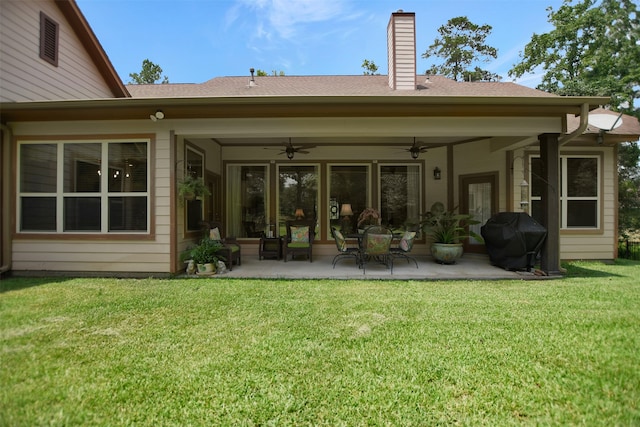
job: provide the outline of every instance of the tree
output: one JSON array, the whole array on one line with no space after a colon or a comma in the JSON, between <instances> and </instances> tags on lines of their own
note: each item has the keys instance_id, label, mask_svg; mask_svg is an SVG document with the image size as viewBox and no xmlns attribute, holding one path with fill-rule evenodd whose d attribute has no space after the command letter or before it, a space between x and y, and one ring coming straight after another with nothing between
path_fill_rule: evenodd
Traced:
<instances>
[{"instance_id":1,"label":"tree","mask_svg":"<svg viewBox=\"0 0 640 427\"><path fill-rule=\"evenodd\" d=\"M518 77L541 69L545 72L538 89L562 95L611 96L611 109L640 117L640 109L626 108L625 104L633 105L633 100L640 98L640 49L640 19L636 5L633 0L583 0L573 5L571 0L565 0L557 12L548 7L548 20L556 27L547 34L534 34L521 55L522 60L509 71L509 75ZM618 153L618 172L619 231L622 236L630 229L640 229L640 149L636 143L625 143L620 145Z\"/></svg>"},{"instance_id":2,"label":"tree","mask_svg":"<svg viewBox=\"0 0 640 427\"><path fill-rule=\"evenodd\" d=\"M522 60L509 71L509 76L520 77L526 73L533 73L541 68L545 73L538 89L562 95L611 96L614 108L624 101L631 103L640 96L638 89L640 82L640 51L638 47L640 40L640 19L637 8L633 0L583 0L572 6L572 0L564 0L562 6L556 11L548 7L548 20L556 29L544 34L534 34L521 55Z\"/></svg>"},{"instance_id":3,"label":"tree","mask_svg":"<svg viewBox=\"0 0 640 427\"><path fill-rule=\"evenodd\" d=\"M497 58L497 49L485 44L486 37L491 33L492 27L486 24L479 26L469 21L465 15L451 19L437 30L440 35L421 57L428 59L434 56L445 59L441 65L433 65L425 73L430 74L440 74L451 78L457 81L461 79L487 79L493 80L500 79L497 75L481 69L477 66L471 71L471 66L478 61L487 62L492 58Z\"/></svg>"},{"instance_id":4,"label":"tree","mask_svg":"<svg viewBox=\"0 0 640 427\"><path fill-rule=\"evenodd\" d=\"M257 69L256 72L256 76L269 76L269 75L266 71L259 69ZM285 76L285 72L281 70L280 71L272 70L272 76Z\"/></svg>"},{"instance_id":5,"label":"tree","mask_svg":"<svg viewBox=\"0 0 640 427\"><path fill-rule=\"evenodd\" d=\"M624 143L620 145L618 153L618 171L619 181L618 192L619 228L621 236L626 237L629 230L640 230L640 166L637 160L640 156L640 146L635 143Z\"/></svg>"},{"instance_id":6,"label":"tree","mask_svg":"<svg viewBox=\"0 0 640 427\"><path fill-rule=\"evenodd\" d=\"M148 59L144 59L142 63L142 69L140 73L130 73L129 75L131 79L130 84L155 84L161 77L162 73L162 69L159 65L155 64ZM161 83L166 84L170 82L167 76L164 76Z\"/></svg>"},{"instance_id":7,"label":"tree","mask_svg":"<svg viewBox=\"0 0 640 427\"><path fill-rule=\"evenodd\" d=\"M366 75L378 75L378 66L373 62L375 61L370 61L366 59L364 59L361 66L364 70L363 74Z\"/></svg>"}]
</instances>

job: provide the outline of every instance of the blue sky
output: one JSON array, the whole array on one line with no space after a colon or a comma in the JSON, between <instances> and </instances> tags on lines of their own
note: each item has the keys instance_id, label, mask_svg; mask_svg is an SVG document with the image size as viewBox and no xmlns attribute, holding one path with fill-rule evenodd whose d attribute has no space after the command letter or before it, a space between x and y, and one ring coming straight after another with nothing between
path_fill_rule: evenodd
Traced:
<instances>
[{"instance_id":1,"label":"blue sky","mask_svg":"<svg viewBox=\"0 0 640 427\"><path fill-rule=\"evenodd\" d=\"M200 83L219 76L249 76L249 68L283 72L287 75L356 75L364 72L361 66L363 59L374 60L381 74L387 74L386 51L386 27L391 13L400 9L416 13L418 72L423 73L432 63L420 57L438 35L436 29L455 16L467 16L475 25L489 24L494 28L486 43L498 49L498 59L480 66L503 76L503 81L511 81L506 72L518 61L518 55L534 33L544 33L553 29L547 21L547 6L557 10L563 0L405 0L401 1L373 0L76 0L124 83L130 82L129 73L141 71L142 60L147 59L161 66L171 83ZM528 76L518 82L524 85L535 87L541 76Z\"/></svg>"}]
</instances>

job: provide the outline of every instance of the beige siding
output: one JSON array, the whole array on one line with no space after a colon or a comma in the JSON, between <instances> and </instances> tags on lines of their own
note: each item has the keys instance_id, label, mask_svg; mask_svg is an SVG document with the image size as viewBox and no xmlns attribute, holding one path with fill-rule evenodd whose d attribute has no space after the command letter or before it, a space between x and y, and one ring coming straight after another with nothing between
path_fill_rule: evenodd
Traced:
<instances>
[{"instance_id":1,"label":"beige siding","mask_svg":"<svg viewBox=\"0 0 640 427\"><path fill-rule=\"evenodd\" d=\"M105 272L150 273L170 273L171 260L170 237L172 232L170 198L169 127L147 121L139 121L67 123L17 123L13 126L15 138L20 139L21 135L30 135L32 140L40 136L48 138L52 135L62 135L68 137L75 135L87 135L103 140L114 134L116 128L118 135L156 134L155 149L150 152L156 167L151 171L151 191L155 197L150 200L155 214L151 224L155 224L153 240L146 235L136 239L130 237L126 240L105 240L103 235L95 239L69 240L68 235L63 239L28 239L14 238L12 246L13 256L13 270L48 271L68 271L98 273Z\"/></svg>"},{"instance_id":2,"label":"beige siding","mask_svg":"<svg viewBox=\"0 0 640 427\"><path fill-rule=\"evenodd\" d=\"M416 86L416 56L415 33L415 16L411 15L392 15L388 28L388 47L389 77L389 86L394 89L403 90L415 90Z\"/></svg>"},{"instance_id":3,"label":"beige siding","mask_svg":"<svg viewBox=\"0 0 640 427\"><path fill-rule=\"evenodd\" d=\"M53 1L3 1L0 4L2 19L0 27L0 102L46 100L106 98L113 98L112 93L79 40ZM39 55L40 31L40 15L41 11L59 24L59 49L58 66L56 67L41 59Z\"/></svg>"}]
</instances>

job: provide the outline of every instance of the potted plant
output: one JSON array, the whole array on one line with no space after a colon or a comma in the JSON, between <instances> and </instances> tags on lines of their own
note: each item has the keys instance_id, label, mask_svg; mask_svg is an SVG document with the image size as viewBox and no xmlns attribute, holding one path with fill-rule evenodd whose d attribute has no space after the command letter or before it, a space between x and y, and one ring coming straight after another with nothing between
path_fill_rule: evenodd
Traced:
<instances>
[{"instance_id":1,"label":"potted plant","mask_svg":"<svg viewBox=\"0 0 640 427\"><path fill-rule=\"evenodd\" d=\"M196 177L190 174L188 174L183 180L179 182L178 187L178 193L181 198L185 200L192 200L195 198L211 195L205 183L203 178Z\"/></svg>"},{"instance_id":2,"label":"potted plant","mask_svg":"<svg viewBox=\"0 0 640 427\"><path fill-rule=\"evenodd\" d=\"M473 219L473 215L455 213L455 209L452 211L447 211L441 202L437 202L432 205L430 210L424 214L421 223L421 227L424 232L427 239L431 241L431 254L437 262L444 264L452 264L463 255L463 240L470 237L483 241L482 237L470 229L469 225L479 224L480 222Z\"/></svg>"},{"instance_id":3,"label":"potted plant","mask_svg":"<svg viewBox=\"0 0 640 427\"><path fill-rule=\"evenodd\" d=\"M374 208L365 208L360 214L358 218L357 225L358 229L364 229L371 225L379 225L381 217L379 212Z\"/></svg>"},{"instance_id":4,"label":"potted plant","mask_svg":"<svg viewBox=\"0 0 640 427\"><path fill-rule=\"evenodd\" d=\"M188 250L188 255L196 264L198 273L206 273L211 274L215 273L217 262L224 258L217 254L217 252L224 247L221 242L207 238L203 238L199 243Z\"/></svg>"}]
</instances>

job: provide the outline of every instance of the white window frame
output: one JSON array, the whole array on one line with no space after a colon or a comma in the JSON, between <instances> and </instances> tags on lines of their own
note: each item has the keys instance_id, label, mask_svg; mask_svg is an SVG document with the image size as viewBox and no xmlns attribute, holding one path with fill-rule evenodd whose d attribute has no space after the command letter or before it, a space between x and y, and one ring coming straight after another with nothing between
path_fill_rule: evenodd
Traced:
<instances>
[{"instance_id":1,"label":"white window frame","mask_svg":"<svg viewBox=\"0 0 640 427\"><path fill-rule=\"evenodd\" d=\"M559 197L560 197L560 226L561 230L597 230L601 228L602 220L601 216L602 194L602 156L598 154L569 153L560 155L560 181L561 185ZM568 192L568 171L567 160L576 158L587 159L596 159L597 165L596 190L597 192L596 196L589 196L571 197L567 196ZM575 200L586 200L596 201L596 225L587 227L568 226L568 203ZM530 183L536 177L532 176L531 160L535 158L540 159L540 154L530 156L528 177ZM534 201L541 201L541 197L530 195L529 205ZM545 179L542 177L537 177L539 179Z\"/></svg>"},{"instance_id":2,"label":"white window frame","mask_svg":"<svg viewBox=\"0 0 640 427\"><path fill-rule=\"evenodd\" d=\"M415 218L419 223L420 219L420 216L423 212L423 201L425 184L424 181L424 170L422 162L379 162L377 172L377 205L376 209L380 212L381 216L383 215L382 208L382 167L389 167L397 166L406 167L418 167L418 178L419 182L417 206L417 218Z\"/></svg>"},{"instance_id":3,"label":"white window frame","mask_svg":"<svg viewBox=\"0 0 640 427\"><path fill-rule=\"evenodd\" d=\"M366 192L367 208L372 204L372 186L373 188L372 176L373 170L372 163L368 162L365 163L349 162L342 163L334 162L327 164L326 169L327 182L326 197L328 201L331 200L331 195L332 191L331 186L331 175L333 167L365 167L367 171L367 194ZM325 229L326 239L331 241L333 238L331 232L331 219L329 213L326 211ZM358 217L354 211L354 217L351 218L352 226L356 229ZM337 208L339 213L342 206L338 205Z\"/></svg>"},{"instance_id":4,"label":"white window frame","mask_svg":"<svg viewBox=\"0 0 640 427\"><path fill-rule=\"evenodd\" d=\"M232 217L236 217L236 213L230 212L230 210L234 202L238 200L239 195L233 192L231 186L231 178L230 168L235 167L264 167L265 171L265 192L264 196L265 212L265 222L267 222L266 227L270 225L272 219L277 229L277 223L275 218L270 218L271 212L270 204L271 200L271 164L267 163L256 163L234 162L230 162L226 164L225 179L226 194L225 213L227 220L225 225L225 229L228 235L233 235L235 231L231 226L230 221Z\"/></svg>"},{"instance_id":5,"label":"white window frame","mask_svg":"<svg viewBox=\"0 0 640 427\"><path fill-rule=\"evenodd\" d=\"M38 140L18 141L17 147L16 196L16 217L15 232L21 234L81 235L149 235L151 231L151 202L150 198L151 176L150 158L151 140L144 138L127 138L125 139L101 139L95 140L89 139L75 140ZM64 150L65 144L91 144L94 143L101 144L101 153L102 167L100 192L82 193L82 196L91 197L100 197L101 203L101 227L100 231L75 230L71 231L64 231L64 203L65 197L78 197L78 193L64 192ZM146 143L146 160L147 164L146 177L147 187L145 192L108 192L108 174L103 172L109 170L108 146L112 143L139 143ZM56 144L57 155L56 164L56 192L21 192L21 146L26 145L51 145ZM146 222L147 229L142 231L109 231L109 197L146 197L146 211L147 215ZM42 230L21 230L22 206L21 199L25 197L56 197L56 231Z\"/></svg>"}]
</instances>

